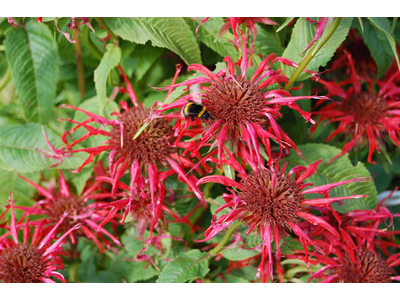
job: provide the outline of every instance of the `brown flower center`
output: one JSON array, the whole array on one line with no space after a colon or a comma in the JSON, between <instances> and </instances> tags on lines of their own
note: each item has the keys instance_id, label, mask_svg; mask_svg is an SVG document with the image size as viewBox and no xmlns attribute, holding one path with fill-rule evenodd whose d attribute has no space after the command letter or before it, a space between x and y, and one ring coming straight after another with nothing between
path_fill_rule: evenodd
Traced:
<instances>
[{"instance_id":1,"label":"brown flower center","mask_svg":"<svg viewBox=\"0 0 400 300\"><path fill-rule=\"evenodd\" d=\"M4 250L0 255L0 282L9 283L38 283L42 282L41 278L45 276L46 263L45 263L43 255L44 250L39 250L36 246L28 245L15 245Z\"/></svg>"},{"instance_id":2,"label":"brown flower center","mask_svg":"<svg viewBox=\"0 0 400 300\"><path fill-rule=\"evenodd\" d=\"M133 139L136 134L145 122L144 120L150 115L151 109L139 107L135 108L132 108L127 111L123 112L119 120L123 123L124 127L123 147L121 147L121 134L119 126L114 126L111 132L110 144L114 144L117 148L116 155L116 159L124 157L131 162L137 159L146 163L163 162L168 155L176 150L169 145L173 144L175 139L172 127L166 119L162 118L154 119L140 135L134 140Z\"/></svg>"},{"instance_id":3,"label":"brown flower center","mask_svg":"<svg viewBox=\"0 0 400 300\"><path fill-rule=\"evenodd\" d=\"M301 193L292 179L287 177L286 174L276 171L276 177L274 186L272 181L273 177L273 172L265 169L260 169L246 180L242 181L243 189L238 195L240 199L246 202L245 208L249 212L243 220L250 220L256 223L265 222L277 227L282 237L286 235L287 232L290 228L287 222L298 223L299 219L295 213L303 210L301 203L304 199Z\"/></svg>"},{"instance_id":4,"label":"brown flower center","mask_svg":"<svg viewBox=\"0 0 400 300\"><path fill-rule=\"evenodd\" d=\"M69 198L59 197L54 201L49 202L49 204L46 208L48 212L50 218L57 222L60 220L64 213L64 212L68 212L68 217L66 217L60 226L59 229L60 232L64 233L70 229L79 222L70 217L76 216L82 214L85 203L80 197L74 195Z\"/></svg>"},{"instance_id":5,"label":"brown flower center","mask_svg":"<svg viewBox=\"0 0 400 300\"><path fill-rule=\"evenodd\" d=\"M354 123L364 125L368 124L373 125L380 124L380 119L386 115L387 107L386 101L382 98L370 92L363 92L352 96L346 101L344 105L343 110L346 114L354 116Z\"/></svg>"},{"instance_id":6,"label":"brown flower center","mask_svg":"<svg viewBox=\"0 0 400 300\"><path fill-rule=\"evenodd\" d=\"M391 282L390 276L391 272L390 268L386 264L384 259L379 255L373 253L370 249L362 248L359 254L356 253L357 264L351 260L349 253L344 253L342 265L338 269L336 273L340 277L337 279L341 282L350 283L386 283Z\"/></svg>"},{"instance_id":7,"label":"brown flower center","mask_svg":"<svg viewBox=\"0 0 400 300\"><path fill-rule=\"evenodd\" d=\"M252 82L244 79L240 79L235 76L235 80L223 81L211 87L207 94L204 98L203 102L213 119L221 120L224 124L228 123L230 127L249 122L252 123L264 123L265 121L260 114L261 110L265 106L264 103L262 91L258 89L256 85Z\"/></svg>"}]
</instances>

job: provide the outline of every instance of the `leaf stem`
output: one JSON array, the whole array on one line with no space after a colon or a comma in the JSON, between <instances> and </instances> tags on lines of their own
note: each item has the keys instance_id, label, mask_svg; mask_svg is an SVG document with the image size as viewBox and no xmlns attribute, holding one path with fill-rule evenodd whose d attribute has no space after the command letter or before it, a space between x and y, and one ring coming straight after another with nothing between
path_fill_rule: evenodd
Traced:
<instances>
[{"instance_id":1,"label":"leaf stem","mask_svg":"<svg viewBox=\"0 0 400 300\"><path fill-rule=\"evenodd\" d=\"M75 41L74 46L76 57L77 70L79 91L80 93L80 97L83 98L85 94L85 78L83 61L82 56L82 48L79 29L76 27L73 31Z\"/></svg>"},{"instance_id":2,"label":"leaf stem","mask_svg":"<svg viewBox=\"0 0 400 300\"><path fill-rule=\"evenodd\" d=\"M210 254L215 255L223 248L228 241L235 229L239 227L239 226L243 224L243 222L238 222L234 224L228 229L223 238L215 248L210 251Z\"/></svg>"},{"instance_id":3,"label":"leaf stem","mask_svg":"<svg viewBox=\"0 0 400 300\"><path fill-rule=\"evenodd\" d=\"M342 17L337 17L334 23L321 43L318 43L311 49L295 71L290 78L288 83L284 88L284 90L289 91L298 77L299 77L302 72L306 67L308 64L315 56L318 52L330 38L336 30L340 23L342 19Z\"/></svg>"},{"instance_id":4,"label":"leaf stem","mask_svg":"<svg viewBox=\"0 0 400 300\"><path fill-rule=\"evenodd\" d=\"M104 30L106 30L107 33L110 34L111 38L115 41L113 42L118 42L118 38L104 22L98 17L94 17L95 19Z\"/></svg>"},{"instance_id":5,"label":"leaf stem","mask_svg":"<svg viewBox=\"0 0 400 300\"><path fill-rule=\"evenodd\" d=\"M97 47L93 42L90 37L90 31L89 27L85 26L84 26L83 30L82 37L83 42L85 45L94 56L100 60L102 59L103 55L103 54Z\"/></svg>"}]
</instances>

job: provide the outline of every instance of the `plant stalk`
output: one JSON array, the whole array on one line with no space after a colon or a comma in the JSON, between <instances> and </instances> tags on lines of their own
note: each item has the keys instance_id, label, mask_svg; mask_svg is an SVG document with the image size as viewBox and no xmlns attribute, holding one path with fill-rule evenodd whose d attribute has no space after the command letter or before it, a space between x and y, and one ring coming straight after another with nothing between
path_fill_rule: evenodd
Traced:
<instances>
[{"instance_id":1,"label":"plant stalk","mask_svg":"<svg viewBox=\"0 0 400 300\"><path fill-rule=\"evenodd\" d=\"M89 27L85 26L84 26L83 30L82 37L83 42L85 45L89 50L97 59L101 60L103 56L103 54L97 47L93 42L90 37L90 31Z\"/></svg>"},{"instance_id":2,"label":"plant stalk","mask_svg":"<svg viewBox=\"0 0 400 300\"><path fill-rule=\"evenodd\" d=\"M237 223L233 225L228 229L223 238L215 248L210 251L210 254L215 255L223 248L228 241L235 229L239 227L239 226L243 224L242 222L237 222Z\"/></svg>"},{"instance_id":3,"label":"plant stalk","mask_svg":"<svg viewBox=\"0 0 400 300\"><path fill-rule=\"evenodd\" d=\"M115 41L113 42L118 42L118 38L104 22L98 17L94 17L95 19L104 30L106 30L107 33L110 34L111 38Z\"/></svg>"},{"instance_id":4,"label":"plant stalk","mask_svg":"<svg viewBox=\"0 0 400 300\"><path fill-rule=\"evenodd\" d=\"M304 59L299 65L297 69L295 71L290 78L288 83L284 88L284 90L289 91L298 77L299 77L302 72L306 67L308 64L315 56L318 52L330 38L336 30L340 23L342 19L342 17L337 17L334 23L330 29L328 33L321 43L317 44L312 48Z\"/></svg>"},{"instance_id":5,"label":"plant stalk","mask_svg":"<svg viewBox=\"0 0 400 300\"><path fill-rule=\"evenodd\" d=\"M76 26L73 31L75 41L74 45L76 57L77 71L78 79L78 83L80 95L81 98L83 98L85 94L85 83L84 68L82 54L82 48L79 29Z\"/></svg>"}]
</instances>

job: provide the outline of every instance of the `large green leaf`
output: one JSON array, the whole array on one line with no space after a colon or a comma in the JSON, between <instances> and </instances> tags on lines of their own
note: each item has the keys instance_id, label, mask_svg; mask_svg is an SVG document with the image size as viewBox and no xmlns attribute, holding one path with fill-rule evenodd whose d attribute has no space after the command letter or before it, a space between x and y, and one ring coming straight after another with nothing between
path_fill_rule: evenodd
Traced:
<instances>
[{"instance_id":1,"label":"large green leaf","mask_svg":"<svg viewBox=\"0 0 400 300\"><path fill-rule=\"evenodd\" d=\"M396 59L397 64L400 70L400 63L396 48L396 42L391 32L391 26L388 19L384 17L371 17L369 18L368 18L375 26L383 32L385 33L393 52Z\"/></svg>"},{"instance_id":2,"label":"large green leaf","mask_svg":"<svg viewBox=\"0 0 400 300\"><path fill-rule=\"evenodd\" d=\"M95 70L94 75L95 86L100 103L100 114L103 114L103 110L107 103L107 96L106 92L107 82L107 77L111 70L119 64L121 57L121 49L117 46L111 44L107 45L107 50L104 54L102 59L97 69Z\"/></svg>"},{"instance_id":3,"label":"large green leaf","mask_svg":"<svg viewBox=\"0 0 400 300\"><path fill-rule=\"evenodd\" d=\"M56 95L56 88L59 72L59 59L57 45L49 28L44 24L33 22L28 22L24 28L20 27L13 30L9 33L4 43L8 61L11 68L16 90L23 105L27 116L30 121L45 124L49 121L51 114L54 99Z\"/></svg>"},{"instance_id":4,"label":"large green leaf","mask_svg":"<svg viewBox=\"0 0 400 300\"><path fill-rule=\"evenodd\" d=\"M260 254L260 251L243 249L239 248L234 248L230 249L224 250L220 252L224 258L225 258L232 261L238 261L247 259L256 255Z\"/></svg>"},{"instance_id":5,"label":"large green leaf","mask_svg":"<svg viewBox=\"0 0 400 300\"><path fill-rule=\"evenodd\" d=\"M304 18L300 18L295 24L290 41L282 56L298 64L302 61L304 57L308 52L306 50L301 56L300 54L307 46L311 41L315 34L316 30L316 25L309 22ZM351 24L353 18L343 18L338 27L330 38L319 51L306 67L306 69L313 71L318 71L319 67L324 66L327 64L334 54L337 48L339 47L346 37L350 28ZM295 68L282 64L283 71L288 78L294 73ZM312 76L308 73L302 72L296 81L302 81ZM330 25L325 25L324 32L317 43L321 42L326 36L329 30Z\"/></svg>"},{"instance_id":6,"label":"large green leaf","mask_svg":"<svg viewBox=\"0 0 400 300\"><path fill-rule=\"evenodd\" d=\"M284 49L279 42L277 38L278 35L275 33L270 33L272 32L266 30L257 24L256 25L257 31L257 35L256 39L254 43L256 53L264 55L268 55L274 52L277 56L281 56L284 51Z\"/></svg>"},{"instance_id":7,"label":"large green leaf","mask_svg":"<svg viewBox=\"0 0 400 300\"><path fill-rule=\"evenodd\" d=\"M51 150L47 144L44 137L41 125L36 123L30 123L19 125L6 125L0 126L0 168L11 171L17 171L23 173L43 170L58 163L58 160L44 155L55 155ZM69 169L74 169L80 166L87 157L86 153L76 153L79 155L74 155L68 158L64 158L62 163L58 168ZM65 146L58 135L44 125L47 137L55 149L60 149Z\"/></svg>"},{"instance_id":8,"label":"large green leaf","mask_svg":"<svg viewBox=\"0 0 400 300\"><path fill-rule=\"evenodd\" d=\"M379 78L383 76L389 68L393 62L394 56L393 52L387 38L386 34L376 27L370 24L370 20L363 18L363 30L361 30L361 34L363 37L364 41L371 53L371 54L375 61L378 68L378 72L377 77Z\"/></svg>"},{"instance_id":9,"label":"large green leaf","mask_svg":"<svg viewBox=\"0 0 400 300\"><path fill-rule=\"evenodd\" d=\"M122 38L136 43L143 44L150 40L154 46L170 49L177 54L189 65L195 63L201 64L200 50L193 32L183 18L165 18L145 17L141 18L137 17L135 18L104 18L105 23L108 25L113 32Z\"/></svg>"},{"instance_id":10,"label":"large green leaf","mask_svg":"<svg viewBox=\"0 0 400 300\"><path fill-rule=\"evenodd\" d=\"M311 144L302 145L298 147L302 153L307 162L299 157L296 152L283 159L288 162L291 167L298 165L307 166L322 158L324 160L320 163L316 173L304 182L312 182L314 186L319 186L331 183L353 179L357 176L362 177L371 178L371 175L362 162L358 162L357 166L353 166L347 154L328 164L325 164L342 151L338 148L324 144ZM355 182L334 188L330 193L330 197L338 197L347 196L355 194L359 195L364 194L368 194L367 198L360 198L347 200L341 205L333 205L336 211L343 213L358 209L372 209L376 207L377 203L377 192L374 184L372 180L365 182ZM307 198L317 198L317 194L311 194Z\"/></svg>"},{"instance_id":11,"label":"large green leaf","mask_svg":"<svg viewBox=\"0 0 400 300\"><path fill-rule=\"evenodd\" d=\"M191 279L200 278L205 276L209 272L208 263L206 256L207 254L195 249L182 254L169 263L165 267L157 281L159 283L183 283Z\"/></svg>"},{"instance_id":12,"label":"large green leaf","mask_svg":"<svg viewBox=\"0 0 400 300\"><path fill-rule=\"evenodd\" d=\"M219 17L212 17L201 25L198 31L198 39L210 48L223 57L227 56L231 57L233 61L238 61L238 51L234 48L233 44L228 41L235 39L232 33L228 32L222 37L217 40L215 40L225 22ZM186 19L188 23L195 28L199 25L200 21L195 21L187 17Z\"/></svg>"}]
</instances>

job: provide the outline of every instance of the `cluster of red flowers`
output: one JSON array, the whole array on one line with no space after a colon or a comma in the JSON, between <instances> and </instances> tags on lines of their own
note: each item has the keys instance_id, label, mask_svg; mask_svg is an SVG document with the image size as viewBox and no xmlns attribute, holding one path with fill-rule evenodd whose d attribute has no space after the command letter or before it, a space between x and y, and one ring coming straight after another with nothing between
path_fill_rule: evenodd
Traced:
<instances>
[{"instance_id":1,"label":"cluster of red flowers","mask_svg":"<svg viewBox=\"0 0 400 300\"><path fill-rule=\"evenodd\" d=\"M79 172L106 151L108 156L108 168L104 168L100 159L95 168L96 177L88 181L81 195L73 195L60 170L58 185L51 181L40 185L20 176L37 189L40 198L33 207L14 206L10 195L11 225L1 224L9 230L0 239L0 280L7 282L52 282L52 276L65 281L57 269L62 269L61 250L63 242L69 242L72 253L82 235L91 240L102 250L122 245L116 236L116 225L126 222L128 215L142 239L146 228L151 232L137 258L154 263L149 256L142 254L149 243L156 243L168 222L184 222L194 231L196 226L189 221L190 214L208 202L198 186L210 182L224 184L228 192L221 195L225 203L218 208L201 242L210 240L226 228L236 226L246 227L245 235L259 235L261 239L258 275L266 282L274 278L274 264L279 280L282 280L282 258L296 258L315 265L322 264L322 268L309 278L325 282L385 282L400 280L400 276L393 275L392 267L400 264L400 254L390 255L388 249L398 247L388 231L378 227L394 217L382 204L372 211L354 211L341 215L332 208L332 203L367 196L359 195L331 197L329 193L334 187L370 180L360 177L314 187L309 178L315 174L322 160L287 170L288 166L279 162L292 148L302 156L292 139L280 127L277 120L282 117L281 108L285 106L296 111L308 122L315 124L312 133L323 121L340 123L328 140L341 133L348 139L339 157L354 147L369 146L368 162L372 161L373 152L383 150L383 140L387 135L400 149L399 102L400 88L397 83L399 72L395 72L376 82L358 76L350 53L344 52L349 74L347 79L339 83L326 81L309 71L329 91L326 96L305 95L293 96L281 86L289 82L281 69L271 68L276 61L295 68L299 66L287 59L271 54L262 61L251 76L247 76L250 65L247 42L250 32L244 33L238 25L245 22L252 35L251 46L256 38L255 22L277 24L266 18L232 18L227 20L219 36L232 27L235 38L242 41L242 56L238 62L233 62L229 56L225 57L226 68L213 72L202 65L192 64L187 69L198 71L198 76L176 84L180 69L179 65L171 85L155 89L168 91L167 98L178 87L193 91L170 103L157 102L153 108L145 108L138 100L124 71L119 68L127 86L119 90L129 95L133 103L119 102L120 110L113 113L114 119L108 119L68 104L61 107L85 113L88 118L82 122L67 120L74 126L63 134L65 148L57 151L64 156L79 152L88 153L88 158L75 172ZM187 216L181 216L167 207L174 199L173 192L167 190L166 181L173 176L187 185L188 191L197 197L198 204ZM333 101L312 113L320 118L317 123L296 102L303 99L317 99L316 108L333 96L341 97L341 101ZM303 250L296 250L291 254L281 254L282 240L289 235L301 243ZM96 135L104 136L107 141L89 148L75 146ZM188 116L189 105L203 105L211 117L204 121L198 111ZM321 36L326 21L321 18L315 39ZM218 169L231 170L223 176L212 168L210 163ZM14 209L22 210L22 215L17 222ZM362 92L362 80L368 84L370 90ZM22 231L24 243L20 245L17 231ZM379 91L374 94L372 84L379 86ZM112 233L105 229L106 224L111 224ZM235 65L240 66L240 74L236 73ZM74 18L71 26L79 25ZM310 193L320 195L306 198ZM31 226L36 229L30 234ZM87 133L78 135L84 129Z\"/></svg>"}]
</instances>

